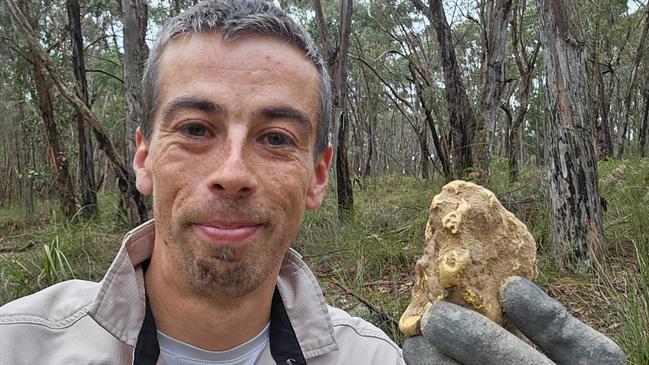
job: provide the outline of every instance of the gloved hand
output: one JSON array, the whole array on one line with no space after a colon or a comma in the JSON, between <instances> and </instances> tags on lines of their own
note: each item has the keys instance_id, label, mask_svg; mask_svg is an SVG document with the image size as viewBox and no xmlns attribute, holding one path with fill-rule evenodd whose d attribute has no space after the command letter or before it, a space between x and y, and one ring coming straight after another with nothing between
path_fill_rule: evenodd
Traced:
<instances>
[{"instance_id":1,"label":"gloved hand","mask_svg":"<svg viewBox=\"0 0 649 365\"><path fill-rule=\"evenodd\" d=\"M561 304L548 296L545 292L525 278L519 277L510 277L501 288L501 302L505 313L522 333L535 344L543 353L539 352L517 337L482 315L476 312L448 302L436 302L422 318L421 326L423 335L407 338L403 346L404 357L408 365L439 365L478 364L482 365L525 364L593 365L600 364L614 365L626 363L625 354L612 340L570 315Z\"/></svg>"}]
</instances>

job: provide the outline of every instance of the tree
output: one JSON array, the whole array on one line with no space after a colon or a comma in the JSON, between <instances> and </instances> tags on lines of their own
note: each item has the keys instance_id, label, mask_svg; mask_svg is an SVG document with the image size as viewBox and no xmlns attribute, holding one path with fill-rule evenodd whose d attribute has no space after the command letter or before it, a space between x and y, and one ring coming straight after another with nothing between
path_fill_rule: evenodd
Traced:
<instances>
[{"instance_id":1,"label":"tree","mask_svg":"<svg viewBox=\"0 0 649 365\"><path fill-rule=\"evenodd\" d=\"M445 15L442 0L430 0L428 8L419 0L412 0L413 5L425 14L431 22L435 30L439 49L439 55L444 74L446 102L451 133L449 138L453 154L454 174L456 178L463 176L467 170L473 166L472 146L476 119L474 111L467 95L454 47L452 32Z\"/></svg>"},{"instance_id":2,"label":"tree","mask_svg":"<svg viewBox=\"0 0 649 365\"><path fill-rule=\"evenodd\" d=\"M648 74L645 81L645 85L643 93L643 105L639 137L639 149L641 157L646 157L646 140L649 127L649 92L649 74Z\"/></svg>"},{"instance_id":3,"label":"tree","mask_svg":"<svg viewBox=\"0 0 649 365\"><path fill-rule=\"evenodd\" d=\"M143 116L141 81L144 67L149 51L145 41L147 27L148 13L148 9L145 0L121 0L121 8L123 13L124 57L123 65L124 69L124 86L127 109L126 118L127 161L132 161L135 151L135 143L134 138L136 129L142 124Z\"/></svg>"},{"instance_id":4,"label":"tree","mask_svg":"<svg viewBox=\"0 0 649 365\"><path fill-rule=\"evenodd\" d=\"M524 29L524 15L527 7L526 0L514 0L513 9L513 16L511 21L512 35L512 45L515 61L520 77L518 101L519 105L511 124L508 137L508 141L509 178L511 182L518 180L519 170L519 155L521 140L521 131L530 103L530 96L532 85L532 78L541 43L538 40L534 46L531 55L528 52L528 46L525 40L523 29ZM509 110L509 105L505 105L504 108Z\"/></svg>"},{"instance_id":5,"label":"tree","mask_svg":"<svg viewBox=\"0 0 649 365\"><path fill-rule=\"evenodd\" d=\"M347 152L347 139L349 128L349 118L347 108L347 64L352 12L352 0L340 0L340 13L337 42L337 47L333 46L330 40L320 0L313 0L313 6L315 10L317 22L327 62L332 78L332 92L333 96L332 121L337 121L337 125L336 166L337 202L340 216L343 220L353 207L353 194Z\"/></svg>"},{"instance_id":6,"label":"tree","mask_svg":"<svg viewBox=\"0 0 649 365\"><path fill-rule=\"evenodd\" d=\"M81 215L86 219L96 215L97 211L97 202L93 155L93 150L90 130L81 111L77 110L76 114L78 141L78 162L79 186L81 202ZM88 91L88 87L87 83L83 41L80 16L80 9L78 0L66 0L66 4L68 15L69 29L72 47L72 61L73 74L77 84L77 95L89 108Z\"/></svg>"},{"instance_id":7,"label":"tree","mask_svg":"<svg viewBox=\"0 0 649 365\"><path fill-rule=\"evenodd\" d=\"M593 125L593 116L583 47L572 35L565 0L541 0L541 40L544 52L549 127L548 154L550 165L550 197L551 201L550 226L553 255L559 268L583 273L590 268L592 254L598 252L603 243L602 209L598 187L597 170L594 148L595 135Z\"/></svg>"},{"instance_id":8,"label":"tree","mask_svg":"<svg viewBox=\"0 0 649 365\"><path fill-rule=\"evenodd\" d=\"M105 154L117 179L122 203L121 208L131 223L144 222L147 218L147 210L141 195L135 185L135 180L132 170L127 168L117 153L110 139L103 129L96 115L66 85L52 60L41 46L32 27L12 0L5 0L6 5L32 50L34 56L48 72L57 89L77 110L81 111L92 128L100 148Z\"/></svg>"},{"instance_id":9,"label":"tree","mask_svg":"<svg viewBox=\"0 0 649 365\"><path fill-rule=\"evenodd\" d=\"M475 136L475 153L477 166L489 176L492 148L496 126L496 120L502 92L506 83L505 76L505 67L507 44L507 28L511 18L512 10L512 0L487 0L482 3L481 16L483 31L483 51L481 68L482 88L481 102L478 113Z\"/></svg>"},{"instance_id":10,"label":"tree","mask_svg":"<svg viewBox=\"0 0 649 365\"><path fill-rule=\"evenodd\" d=\"M596 100L596 105L594 109L596 121L600 120L601 122L597 123L597 133L600 156L606 159L610 158L613 153L612 138L609 125L609 100L606 92L600 59L599 51L600 35L600 20L596 19L596 28L592 51L595 94Z\"/></svg>"},{"instance_id":11,"label":"tree","mask_svg":"<svg viewBox=\"0 0 649 365\"><path fill-rule=\"evenodd\" d=\"M60 135L59 127L55 118L54 109L51 92L42 70L44 65L38 55L38 51L34 45L30 45L29 56L32 69L32 73L35 90L35 95L42 119L45 133L47 137L50 158L56 177L57 189L60 195L62 211L66 217L71 218L77 211L74 187L73 181L69 171L69 164L70 158L63 146ZM21 7L26 14L30 14L26 2L22 2ZM37 24L37 21L33 21L32 24Z\"/></svg>"},{"instance_id":12,"label":"tree","mask_svg":"<svg viewBox=\"0 0 649 365\"><path fill-rule=\"evenodd\" d=\"M624 154L626 140L627 138L629 122L632 106L633 93L635 89L634 87L636 83L639 66L645 52L645 45L647 37L649 33L649 10L645 10L645 16L643 29L636 49L634 53L632 69L629 76L629 81L626 86L625 105L625 112L619 146L618 147L618 157L621 158Z\"/></svg>"}]
</instances>

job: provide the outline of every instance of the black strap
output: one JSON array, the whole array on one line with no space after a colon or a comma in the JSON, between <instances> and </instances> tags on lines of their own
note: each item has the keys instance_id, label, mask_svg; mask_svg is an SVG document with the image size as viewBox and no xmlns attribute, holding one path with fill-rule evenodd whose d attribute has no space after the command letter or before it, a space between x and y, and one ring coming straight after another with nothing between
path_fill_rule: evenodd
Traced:
<instances>
[{"instance_id":1,"label":"black strap","mask_svg":"<svg viewBox=\"0 0 649 365\"><path fill-rule=\"evenodd\" d=\"M271 309L271 318L269 331L270 343L270 350L273 358L278 365L307 365L294 331L287 314L281 297L277 288L275 288Z\"/></svg>"},{"instance_id":2,"label":"black strap","mask_svg":"<svg viewBox=\"0 0 649 365\"><path fill-rule=\"evenodd\" d=\"M156 323L150 308L148 296L146 296L146 308L145 317L138 338L134 354L133 365L155 365L158 359L160 350L158 341Z\"/></svg>"},{"instance_id":3,"label":"black strap","mask_svg":"<svg viewBox=\"0 0 649 365\"><path fill-rule=\"evenodd\" d=\"M271 355L278 365L306 365L306 363L294 331L287 314L281 297L276 287L272 301L269 333L270 347ZM160 351L157 335L157 330L154 318L150 308L150 304L147 295L146 300L146 309L144 321L138 337L134 355L133 365L156 365Z\"/></svg>"}]
</instances>

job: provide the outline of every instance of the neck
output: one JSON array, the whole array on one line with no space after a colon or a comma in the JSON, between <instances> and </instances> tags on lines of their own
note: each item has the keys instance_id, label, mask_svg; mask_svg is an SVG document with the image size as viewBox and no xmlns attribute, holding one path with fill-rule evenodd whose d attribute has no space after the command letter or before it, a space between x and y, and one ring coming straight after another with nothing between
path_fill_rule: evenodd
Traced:
<instances>
[{"instance_id":1,"label":"neck","mask_svg":"<svg viewBox=\"0 0 649 365\"><path fill-rule=\"evenodd\" d=\"M145 275L145 285L152 313L155 319L157 329L171 337L200 348L211 351L224 351L244 343L261 332L270 320L270 313L273 295L276 283L276 275L252 292L241 298L204 298L184 289L179 283L182 279L175 273L165 271L164 267L171 267L162 263L165 259L157 255L154 248L154 253Z\"/></svg>"}]
</instances>

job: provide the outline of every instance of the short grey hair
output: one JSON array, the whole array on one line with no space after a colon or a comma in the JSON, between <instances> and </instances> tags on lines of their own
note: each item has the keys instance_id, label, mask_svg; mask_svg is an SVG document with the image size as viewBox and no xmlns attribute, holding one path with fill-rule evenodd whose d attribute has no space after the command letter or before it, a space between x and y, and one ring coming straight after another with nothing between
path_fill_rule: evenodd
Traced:
<instances>
[{"instance_id":1,"label":"short grey hair","mask_svg":"<svg viewBox=\"0 0 649 365\"><path fill-rule=\"evenodd\" d=\"M263 0L212 0L203 1L180 14L168 20L158 33L155 44L148 57L143 74L143 119L140 128L146 139L150 140L153 129L155 112L160 100L160 58L167 44L180 35L204 32L220 32L224 41L233 40L242 35L257 34L273 36L290 44L305 52L306 56L312 61L318 70L320 81L319 91L320 105L318 113L315 155L320 155L328 145L328 127L331 116L331 89L329 75L325 64L313 40L302 26L298 24L282 10L271 3Z\"/></svg>"}]
</instances>

